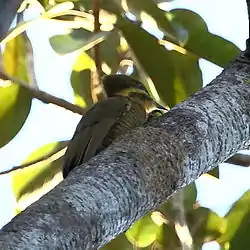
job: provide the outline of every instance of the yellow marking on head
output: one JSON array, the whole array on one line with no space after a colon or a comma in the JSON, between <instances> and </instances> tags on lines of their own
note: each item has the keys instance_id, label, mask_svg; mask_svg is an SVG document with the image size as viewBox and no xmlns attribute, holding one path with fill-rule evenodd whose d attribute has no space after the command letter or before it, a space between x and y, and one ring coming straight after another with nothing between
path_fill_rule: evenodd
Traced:
<instances>
[{"instance_id":1,"label":"yellow marking on head","mask_svg":"<svg viewBox=\"0 0 250 250\"><path fill-rule=\"evenodd\" d=\"M129 96L130 93L138 93L148 96L150 95L145 91L138 88L130 87L132 88L127 88L120 91L116 93L117 95L128 96Z\"/></svg>"}]
</instances>

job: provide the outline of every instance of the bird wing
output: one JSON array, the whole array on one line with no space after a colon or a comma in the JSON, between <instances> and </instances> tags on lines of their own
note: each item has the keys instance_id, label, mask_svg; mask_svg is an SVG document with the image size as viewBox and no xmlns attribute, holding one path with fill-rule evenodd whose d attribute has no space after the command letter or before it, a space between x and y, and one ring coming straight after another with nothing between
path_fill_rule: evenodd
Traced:
<instances>
[{"instance_id":1,"label":"bird wing","mask_svg":"<svg viewBox=\"0 0 250 250\"><path fill-rule=\"evenodd\" d=\"M87 161L98 153L102 147L102 143L112 127L126 114L131 107L131 101L126 97L113 97L106 100L100 102L95 105L82 117L70 142L64 157L63 172L64 179L68 174L74 167L83 163Z\"/></svg>"}]
</instances>

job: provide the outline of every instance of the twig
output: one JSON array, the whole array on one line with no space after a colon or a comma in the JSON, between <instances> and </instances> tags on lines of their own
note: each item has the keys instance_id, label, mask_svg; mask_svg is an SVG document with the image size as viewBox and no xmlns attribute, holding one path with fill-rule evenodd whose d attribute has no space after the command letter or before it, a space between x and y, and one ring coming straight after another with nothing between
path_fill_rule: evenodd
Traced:
<instances>
[{"instance_id":1,"label":"twig","mask_svg":"<svg viewBox=\"0 0 250 250\"><path fill-rule=\"evenodd\" d=\"M227 163L237 165L245 167L249 167L250 165L250 155L246 155L238 153L234 155L224 162Z\"/></svg>"},{"instance_id":2,"label":"twig","mask_svg":"<svg viewBox=\"0 0 250 250\"><path fill-rule=\"evenodd\" d=\"M44 164L53 162L54 161L58 159L63 156L66 150L66 147L61 147L56 149L44 156L32 161L23 164L18 166L14 166L13 168L0 172L0 175L4 175L12 172L18 170L23 169L27 167L30 167L35 165L44 163Z\"/></svg>"},{"instance_id":3,"label":"twig","mask_svg":"<svg viewBox=\"0 0 250 250\"><path fill-rule=\"evenodd\" d=\"M105 94L104 94L100 79L101 79L102 73L101 64L100 45L98 44L93 47L93 55L95 63L95 68L96 69L91 72L91 90L92 98L94 102L95 103L100 100L104 98L105 98ZM100 14L100 0L94 0L93 2L93 6L94 26L94 32L96 33L100 32L100 24L99 20Z\"/></svg>"},{"instance_id":4,"label":"twig","mask_svg":"<svg viewBox=\"0 0 250 250\"><path fill-rule=\"evenodd\" d=\"M29 85L25 82L21 80L9 75L1 70L0 71L0 78L2 78L5 80L9 80L20 85L22 87L30 91L34 98L36 98L45 103L51 103L58 106L71 111L72 112L82 115L84 115L86 111L86 109L66 101L66 100L56 97L41 90L35 88Z\"/></svg>"},{"instance_id":5,"label":"twig","mask_svg":"<svg viewBox=\"0 0 250 250\"><path fill-rule=\"evenodd\" d=\"M185 216L185 211L184 204L183 200L184 200L183 190L181 190L173 196L171 200L172 208L173 208L175 213L175 229L182 246L182 250L192 250L193 248L193 241L192 236L188 227Z\"/></svg>"},{"instance_id":6,"label":"twig","mask_svg":"<svg viewBox=\"0 0 250 250\"><path fill-rule=\"evenodd\" d=\"M100 32L100 24L99 20L100 12L100 0L94 0L93 12L94 18L94 32L96 33ZM98 45L94 46L94 58L99 78L101 77L101 65L100 50L100 46L97 44Z\"/></svg>"}]
</instances>

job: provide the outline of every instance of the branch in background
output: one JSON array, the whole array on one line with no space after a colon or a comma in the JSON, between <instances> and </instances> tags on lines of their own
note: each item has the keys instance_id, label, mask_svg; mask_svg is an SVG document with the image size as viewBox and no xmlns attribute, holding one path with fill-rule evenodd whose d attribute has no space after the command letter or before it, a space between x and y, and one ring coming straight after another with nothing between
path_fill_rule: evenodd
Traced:
<instances>
[{"instance_id":1,"label":"branch in background","mask_svg":"<svg viewBox=\"0 0 250 250\"><path fill-rule=\"evenodd\" d=\"M184 199L183 190L180 190L179 192L174 195L171 199L171 203L174 213L174 219L176 234L177 234L182 246L182 250L192 250L193 248L193 240L189 229L186 221L185 214L184 202L183 201Z\"/></svg>"},{"instance_id":2,"label":"branch in background","mask_svg":"<svg viewBox=\"0 0 250 250\"><path fill-rule=\"evenodd\" d=\"M34 160L23 164L18 166L15 166L10 169L3 171L0 172L0 175L4 175L20 169L22 169L33 166L39 164L47 164L52 162L58 159L64 155L66 150L66 148L64 145L61 147L57 148L45 155Z\"/></svg>"},{"instance_id":3,"label":"branch in background","mask_svg":"<svg viewBox=\"0 0 250 250\"><path fill-rule=\"evenodd\" d=\"M12 22L16 14L19 7L23 1L24 0L0 0L0 41L2 40L7 33Z\"/></svg>"},{"instance_id":4,"label":"branch in background","mask_svg":"<svg viewBox=\"0 0 250 250\"><path fill-rule=\"evenodd\" d=\"M238 153L236 154L235 155L231 157L227 160L224 162L227 163L237 165L245 167L249 167L250 165L250 155L246 155Z\"/></svg>"},{"instance_id":5,"label":"branch in background","mask_svg":"<svg viewBox=\"0 0 250 250\"><path fill-rule=\"evenodd\" d=\"M14 83L18 84L22 87L30 91L34 98L38 99L43 102L49 104L47 103L51 103L58 106L77 114L84 115L86 111L86 109L66 101L66 100L56 97L34 87L29 85L25 82L9 75L6 73L2 71L0 71L0 77L4 80L9 80L13 82Z\"/></svg>"},{"instance_id":6,"label":"branch in background","mask_svg":"<svg viewBox=\"0 0 250 250\"><path fill-rule=\"evenodd\" d=\"M100 0L94 0L93 2L93 6L94 24L94 32L96 33L100 32L100 23L99 19L100 15ZM102 70L101 68L101 64L100 49L100 45L98 44L96 45L95 45L93 49L94 49L94 58L96 67L98 74L98 76L100 79Z\"/></svg>"},{"instance_id":7,"label":"branch in background","mask_svg":"<svg viewBox=\"0 0 250 250\"><path fill-rule=\"evenodd\" d=\"M96 68L91 71L91 91L93 102L95 103L104 98L105 98L105 96L101 82L102 71L101 64L100 45L96 44L93 48L92 50L95 63L95 67ZM100 14L100 0L94 0L93 2L93 6L94 26L94 32L96 33L100 32L100 24L99 20Z\"/></svg>"}]
</instances>

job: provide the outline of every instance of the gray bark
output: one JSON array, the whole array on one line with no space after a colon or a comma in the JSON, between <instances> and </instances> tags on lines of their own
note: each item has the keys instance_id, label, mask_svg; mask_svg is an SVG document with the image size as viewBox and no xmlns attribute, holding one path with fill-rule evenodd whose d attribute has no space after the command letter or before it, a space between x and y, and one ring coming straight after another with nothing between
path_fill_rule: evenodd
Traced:
<instances>
[{"instance_id":1,"label":"gray bark","mask_svg":"<svg viewBox=\"0 0 250 250\"><path fill-rule=\"evenodd\" d=\"M236 59L227 69L207 86L184 102L171 109L167 114L144 127L135 130L121 137L116 141L109 148L92 159L87 163L74 169L66 180L19 215L3 228L0 237L0 249L97 249L125 230L136 220L148 212L156 208L177 190L194 181L201 175L227 159L239 150L248 146L250 137L250 88L249 84L250 74L250 65Z\"/></svg>"},{"instance_id":2,"label":"gray bark","mask_svg":"<svg viewBox=\"0 0 250 250\"><path fill-rule=\"evenodd\" d=\"M16 14L18 9L23 1L24 0L0 0L0 41L2 40L8 31L9 28Z\"/></svg>"}]
</instances>

